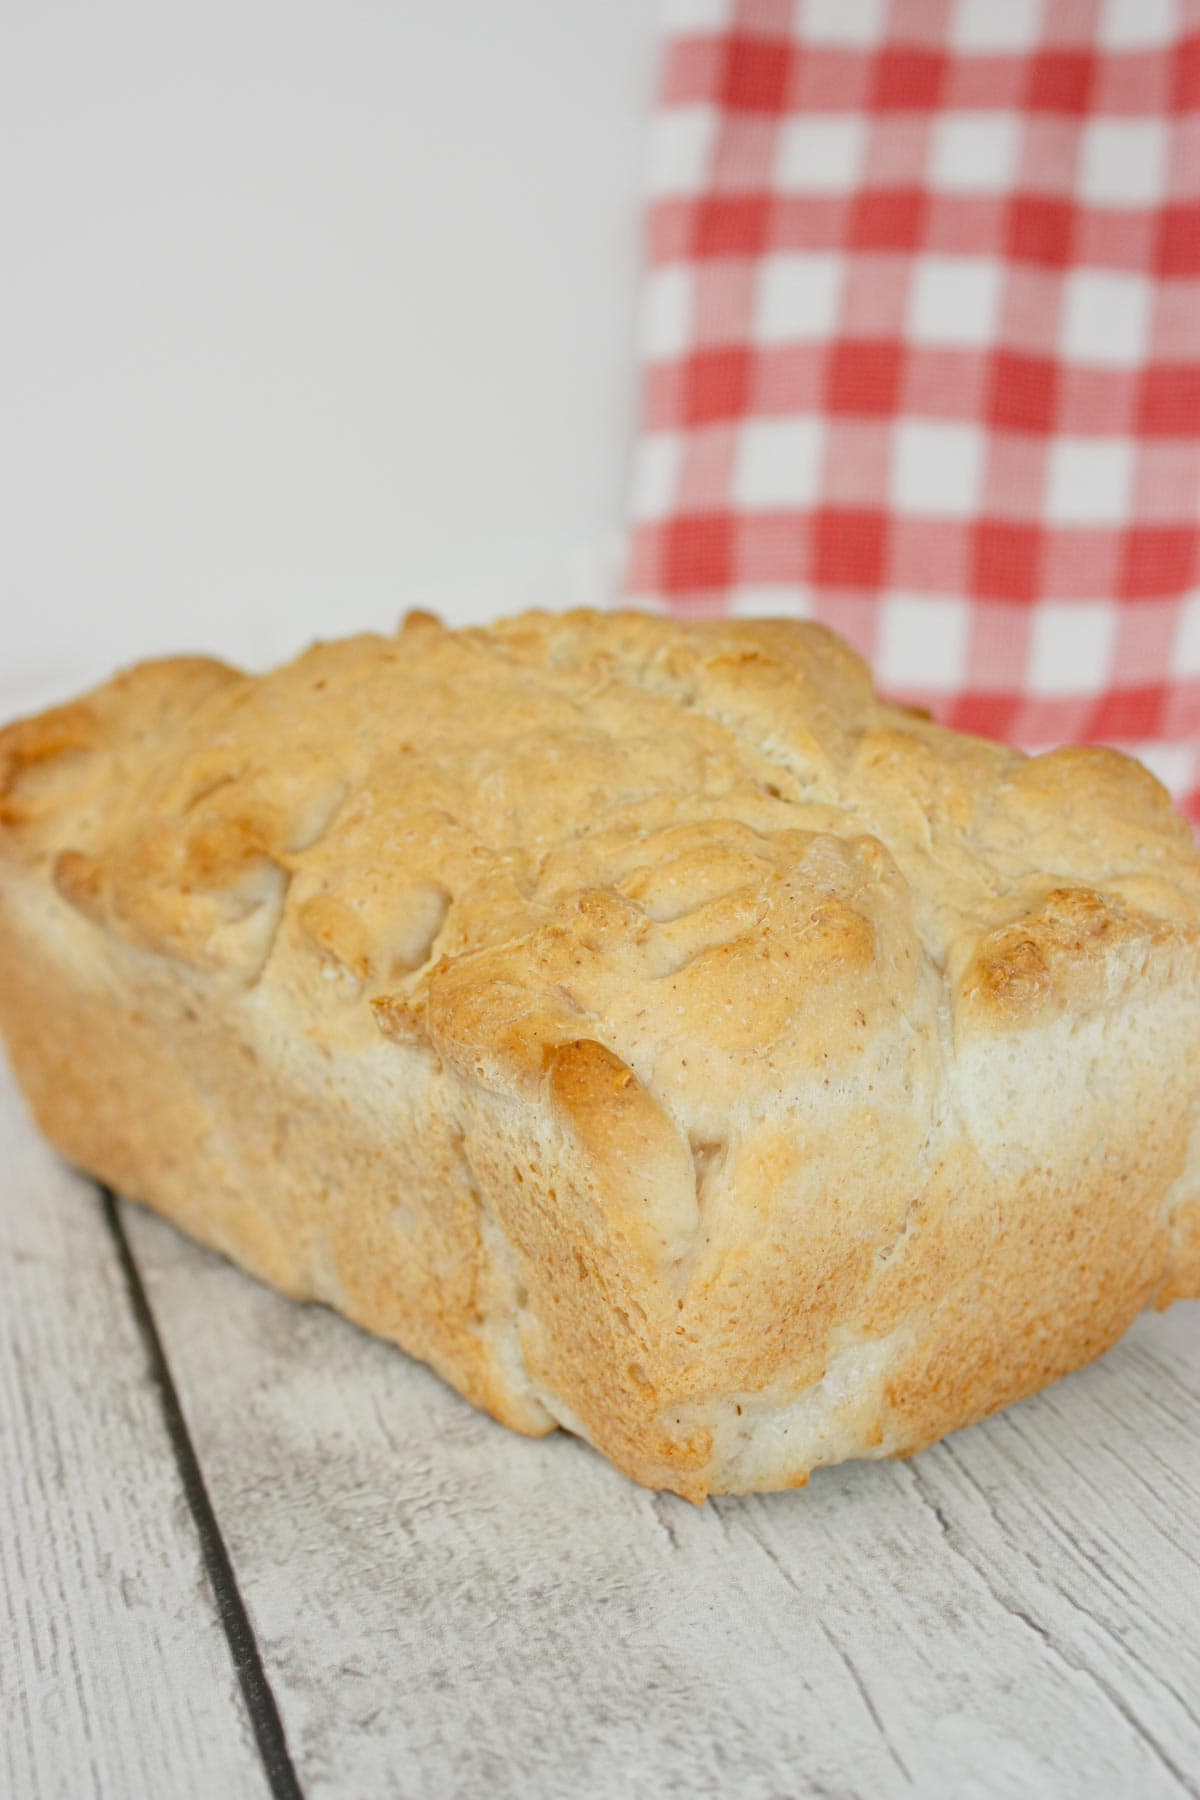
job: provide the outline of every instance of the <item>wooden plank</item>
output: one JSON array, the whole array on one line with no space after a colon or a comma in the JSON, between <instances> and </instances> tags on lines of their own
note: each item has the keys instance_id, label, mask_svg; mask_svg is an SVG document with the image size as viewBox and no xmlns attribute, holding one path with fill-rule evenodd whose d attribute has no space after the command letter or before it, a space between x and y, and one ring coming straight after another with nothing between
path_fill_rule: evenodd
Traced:
<instances>
[{"instance_id":1,"label":"wooden plank","mask_svg":"<svg viewBox=\"0 0 1200 1800\"><path fill-rule=\"evenodd\" d=\"M817 1475L807 1493L717 1501L701 1509L640 1491L569 1437L523 1442L474 1412L426 1371L323 1311L285 1303L133 1208L128 1220L307 1794L844 1796L1190 1795L1198 1792L1200 1661L1200 1307L1141 1322L1124 1347L1049 1393L904 1465L861 1465Z\"/></svg>"},{"instance_id":2,"label":"wooden plank","mask_svg":"<svg viewBox=\"0 0 1200 1800\"><path fill-rule=\"evenodd\" d=\"M113 1242L94 1186L66 1170L32 1132L5 1070L0 1070L0 1514L0 1789L13 1796L162 1795L257 1797L268 1792L224 1638L204 1576L199 1549Z\"/></svg>"}]
</instances>

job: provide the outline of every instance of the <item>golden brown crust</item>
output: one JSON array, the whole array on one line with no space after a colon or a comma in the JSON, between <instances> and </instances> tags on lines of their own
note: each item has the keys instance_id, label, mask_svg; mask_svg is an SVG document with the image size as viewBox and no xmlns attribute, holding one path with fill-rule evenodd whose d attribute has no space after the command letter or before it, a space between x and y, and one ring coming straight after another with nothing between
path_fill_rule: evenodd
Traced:
<instances>
[{"instance_id":1,"label":"golden brown crust","mask_svg":"<svg viewBox=\"0 0 1200 1800\"><path fill-rule=\"evenodd\" d=\"M321 645L260 681L198 658L143 665L80 701L0 731L0 1022L40 1123L66 1153L290 1292L322 1298L409 1349L518 1430L580 1429L637 1479L686 1493L802 1484L811 1467L849 1455L902 1454L1050 1380L1111 1344L1140 1306L1200 1292L1200 1160L1192 1127L1200 1091L1200 870L1189 835L1151 775L1110 750L1066 750L1030 760L878 701L859 659L822 628L780 621L677 624L639 614L528 616L457 634L416 613L397 636Z\"/></svg>"},{"instance_id":2,"label":"golden brown crust","mask_svg":"<svg viewBox=\"0 0 1200 1800\"><path fill-rule=\"evenodd\" d=\"M1019 1028L1055 1015L1086 1013L1091 1007L1112 1002L1115 984L1135 984L1155 949L1174 940L1186 947L1189 925L1129 909L1119 897L1103 895L1088 887L1055 888L1022 909L1018 917L980 937L960 984L957 998L960 1015L969 1014L974 1022L1000 1030Z\"/></svg>"}]
</instances>

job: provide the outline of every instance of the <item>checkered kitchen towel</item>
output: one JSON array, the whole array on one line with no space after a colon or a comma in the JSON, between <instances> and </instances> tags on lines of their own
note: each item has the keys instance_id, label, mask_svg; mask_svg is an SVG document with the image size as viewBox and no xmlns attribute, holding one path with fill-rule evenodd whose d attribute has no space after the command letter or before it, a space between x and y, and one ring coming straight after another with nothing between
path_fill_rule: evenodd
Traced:
<instances>
[{"instance_id":1,"label":"checkered kitchen towel","mask_svg":"<svg viewBox=\"0 0 1200 1800\"><path fill-rule=\"evenodd\" d=\"M869 656L885 689L951 724L1036 748L1067 739L1115 742L1142 755L1200 820L1200 0L673 0L655 125L644 329L644 416L634 478L630 598L688 611L792 612L829 622Z\"/></svg>"}]
</instances>

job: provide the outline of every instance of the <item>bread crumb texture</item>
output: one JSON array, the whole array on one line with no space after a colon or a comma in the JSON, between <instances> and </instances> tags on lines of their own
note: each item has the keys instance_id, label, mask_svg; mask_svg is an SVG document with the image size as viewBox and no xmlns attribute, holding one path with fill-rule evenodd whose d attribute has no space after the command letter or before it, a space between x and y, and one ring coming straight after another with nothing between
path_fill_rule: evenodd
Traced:
<instances>
[{"instance_id":1,"label":"bread crumb texture","mask_svg":"<svg viewBox=\"0 0 1200 1800\"><path fill-rule=\"evenodd\" d=\"M397 635L323 643L263 679L199 658L145 663L78 701L0 732L0 1023L38 1123L67 1157L295 1297L322 1299L428 1362L475 1403L527 1434L565 1424L640 1482L690 1496L803 1485L813 1468L848 1457L908 1454L1104 1352L1144 1306L1200 1293L1200 868L1188 830L1145 769L1103 748L1033 757L948 731L877 698L863 663L823 628L789 621L678 623L642 614L532 614L462 632L414 614Z\"/></svg>"}]
</instances>

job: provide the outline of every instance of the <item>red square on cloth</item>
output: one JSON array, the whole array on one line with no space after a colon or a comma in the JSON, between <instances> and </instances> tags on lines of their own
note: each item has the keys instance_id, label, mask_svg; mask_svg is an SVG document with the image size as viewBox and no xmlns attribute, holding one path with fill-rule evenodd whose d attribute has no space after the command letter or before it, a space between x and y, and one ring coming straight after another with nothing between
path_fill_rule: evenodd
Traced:
<instances>
[{"instance_id":1,"label":"red square on cloth","mask_svg":"<svg viewBox=\"0 0 1200 1800\"><path fill-rule=\"evenodd\" d=\"M813 578L819 586L831 588L875 589L882 583L886 521L881 512L827 508L814 515Z\"/></svg>"},{"instance_id":2,"label":"red square on cloth","mask_svg":"<svg viewBox=\"0 0 1200 1800\"><path fill-rule=\"evenodd\" d=\"M682 369L681 415L685 427L695 427L744 414L747 405L752 353L749 347L742 345L737 347L698 352L689 359Z\"/></svg>"},{"instance_id":3,"label":"red square on cloth","mask_svg":"<svg viewBox=\"0 0 1200 1800\"><path fill-rule=\"evenodd\" d=\"M726 111L778 113L783 106L788 87L793 50L788 40L760 39L735 31L730 32L724 43L717 102Z\"/></svg>"},{"instance_id":4,"label":"red square on cloth","mask_svg":"<svg viewBox=\"0 0 1200 1800\"><path fill-rule=\"evenodd\" d=\"M832 345L829 359L826 398L829 411L843 415L890 415L895 412L900 383L902 360L898 344L888 340L872 342L858 339L848 339Z\"/></svg>"}]
</instances>

